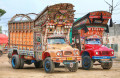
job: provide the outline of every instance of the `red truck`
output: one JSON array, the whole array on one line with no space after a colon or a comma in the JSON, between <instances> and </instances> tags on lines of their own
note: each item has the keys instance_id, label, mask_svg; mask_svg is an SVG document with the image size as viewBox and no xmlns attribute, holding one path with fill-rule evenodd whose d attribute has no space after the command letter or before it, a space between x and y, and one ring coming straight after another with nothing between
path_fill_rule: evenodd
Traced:
<instances>
[{"instance_id":1,"label":"red truck","mask_svg":"<svg viewBox=\"0 0 120 78\"><path fill-rule=\"evenodd\" d=\"M74 23L72 29L71 27L70 38L70 42L73 47L77 47L79 49L80 53L80 54L82 57L82 67L87 70L93 67L93 64L97 61L98 61L103 69L110 69L112 66L112 59L115 58L114 54L114 50L107 47L103 45L103 36L105 32L109 32L108 22L111 18L111 13L104 11L97 11L95 12L91 12L81 18L77 19Z\"/></svg>"}]
</instances>

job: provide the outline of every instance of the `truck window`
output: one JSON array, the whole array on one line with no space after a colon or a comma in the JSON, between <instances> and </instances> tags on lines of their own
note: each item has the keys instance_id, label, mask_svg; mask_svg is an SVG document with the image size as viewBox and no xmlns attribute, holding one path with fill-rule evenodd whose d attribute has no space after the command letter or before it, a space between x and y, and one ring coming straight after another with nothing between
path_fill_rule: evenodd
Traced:
<instances>
[{"instance_id":1,"label":"truck window","mask_svg":"<svg viewBox=\"0 0 120 78\"><path fill-rule=\"evenodd\" d=\"M101 43L100 39L86 39L85 42L85 44L101 44Z\"/></svg>"},{"instance_id":2,"label":"truck window","mask_svg":"<svg viewBox=\"0 0 120 78\"><path fill-rule=\"evenodd\" d=\"M64 38L59 39L61 38L58 39L54 38L51 39L48 39L48 44L65 44L66 43Z\"/></svg>"}]
</instances>

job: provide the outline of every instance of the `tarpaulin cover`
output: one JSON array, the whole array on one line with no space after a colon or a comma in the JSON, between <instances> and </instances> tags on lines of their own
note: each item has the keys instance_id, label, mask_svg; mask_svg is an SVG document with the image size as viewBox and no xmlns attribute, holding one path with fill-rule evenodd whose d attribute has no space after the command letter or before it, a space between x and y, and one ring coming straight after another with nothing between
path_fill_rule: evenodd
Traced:
<instances>
[{"instance_id":1,"label":"tarpaulin cover","mask_svg":"<svg viewBox=\"0 0 120 78\"><path fill-rule=\"evenodd\" d=\"M0 44L4 44L8 43L8 36L7 36L4 34L0 34Z\"/></svg>"}]
</instances>

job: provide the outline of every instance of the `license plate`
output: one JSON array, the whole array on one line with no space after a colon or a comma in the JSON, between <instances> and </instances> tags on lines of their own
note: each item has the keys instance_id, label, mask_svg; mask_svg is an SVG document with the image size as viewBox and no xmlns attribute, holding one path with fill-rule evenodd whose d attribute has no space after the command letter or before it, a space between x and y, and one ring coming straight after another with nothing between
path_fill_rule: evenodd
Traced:
<instances>
[{"instance_id":1,"label":"license plate","mask_svg":"<svg viewBox=\"0 0 120 78\"><path fill-rule=\"evenodd\" d=\"M70 67L72 68L73 67L73 63L70 63Z\"/></svg>"},{"instance_id":2,"label":"license plate","mask_svg":"<svg viewBox=\"0 0 120 78\"><path fill-rule=\"evenodd\" d=\"M67 60L72 60L72 57L67 57Z\"/></svg>"}]
</instances>

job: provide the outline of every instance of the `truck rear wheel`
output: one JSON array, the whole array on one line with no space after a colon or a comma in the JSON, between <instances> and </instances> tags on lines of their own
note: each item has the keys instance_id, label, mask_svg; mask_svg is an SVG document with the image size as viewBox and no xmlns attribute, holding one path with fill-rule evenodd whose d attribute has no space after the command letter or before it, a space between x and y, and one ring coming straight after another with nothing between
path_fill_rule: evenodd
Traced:
<instances>
[{"instance_id":1,"label":"truck rear wheel","mask_svg":"<svg viewBox=\"0 0 120 78\"><path fill-rule=\"evenodd\" d=\"M20 66L20 62L19 55L13 55L11 60L12 66L14 69L18 69Z\"/></svg>"},{"instance_id":2,"label":"truck rear wheel","mask_svg":"<svg viewBox=\"0 0 120 78\"><path fill-rule=\"evenodd\" d=\"M37 61L39 62L35 62L34 64L36 68L42 68L43 66L43 61Z\"/></svg>"},{"instance_id":3,"label":"truck rear wheel","mask_svg":"<svg viewBox=\"0 0 120 78\"><path fill-rule=\"evenodd\" d=\"M90 57L91 56L84 56L82 59L82 68L86 70L88 70L92 68L93 66L93 62Z\"/></svg>"},{"instance_id":4,"label":"truck rear wheel","mask_svg":"<svg viewBox=\"0 0 120 78\"><path fill-rule=\"evenodd\" d=\"M47 57L44 62L44 68L45 72L50 73L54 72L54 69L55 65L51 59L50 57Z\"/></svg>"},{"instance_id":5,"label":"truck rear wheel","mask_svg":"<svg viewBox=\"0 0 120 78\"><path fill-rule=\"evenodd\" d=\"M111 68L113 63L111 62L107 63L109 62L104 62L106 63L101 63L101 67L104 69L110 69Z\"/></svg>"},{"instance_id":6,"label":"truck rear wheel","mask_svg":"<svg viewBox=\"0 0 120 78\"><path fill-rule=\"evenodd\" d=\"M68 70L71 72L76 72L78 68L78 62L76 62L73 67L68 67Z\"/></svg>"},{"instance_id":7,"label":"truck rear wheel","mask_svg":"<svg viewBox=\"0 0 120 78\"><path fill-rule=\"evenodd\" d=\"M20 69L23 69L24 65L24 59L22 57L20 60Z\"/></svg>"},{"instance_id":8,"label":"truck rear wheel","mask_svg":"<svg viewBox=\"0 0 120 78\"><path fill-rule=\"evenodd\" d=\"M1 50L0 52L0 57L1 57L3 53L2 52Z\"/></svg>"}]
</instances>

